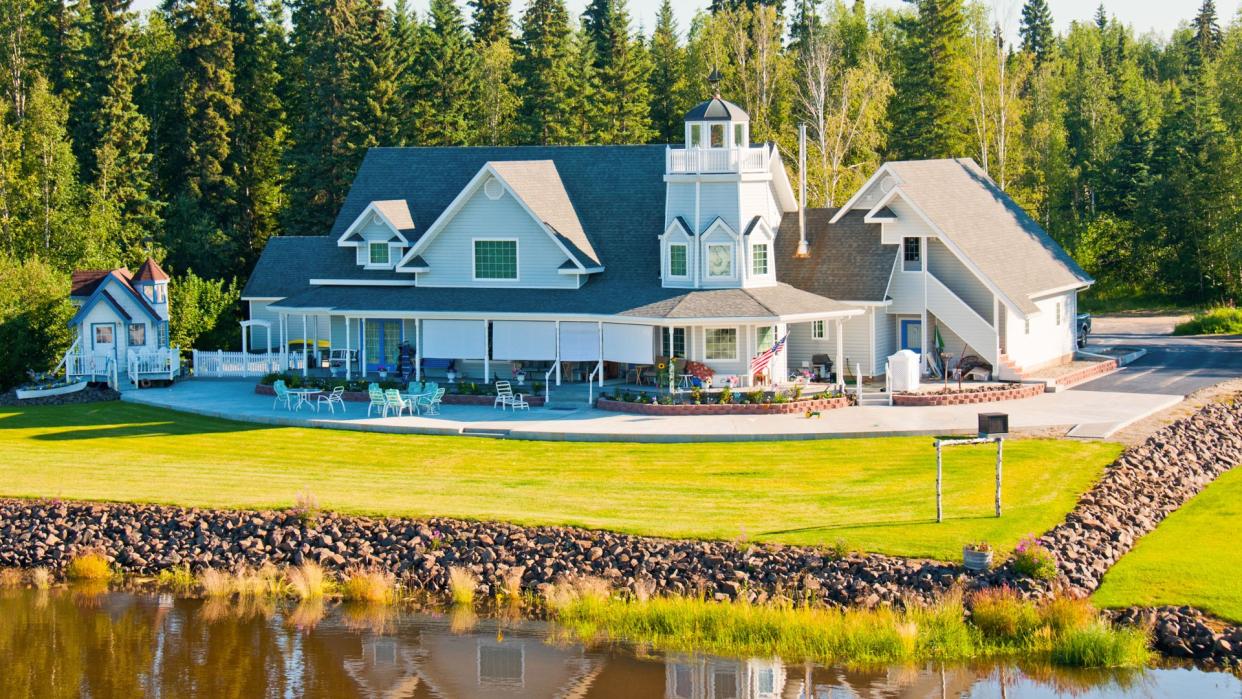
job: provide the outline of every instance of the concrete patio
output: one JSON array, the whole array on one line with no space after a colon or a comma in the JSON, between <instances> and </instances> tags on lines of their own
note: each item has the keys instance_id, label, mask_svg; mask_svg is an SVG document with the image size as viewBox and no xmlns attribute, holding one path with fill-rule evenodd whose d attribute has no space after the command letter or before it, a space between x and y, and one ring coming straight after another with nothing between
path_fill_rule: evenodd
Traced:
<instances>
[{"instance_id":1,"label":"concrete patio","mask_svg":"<svg viewBox=\"0 0 1242 699\"><path fill-rule=\"evenodd\" d=\"M652 417L614 413L588 408L579 404L538 408L514 413L485 406L444 405L441 416L366 417L366 404L350 403L346 413L317 413L307 408L294 412L272 406L272 398L255 394L253 380L184 379L171 387L126 391L123 400L215 417L266 424L398 433L484 436L534 440L686 442L813 439L849 437L973 433L979 412L1004 412L1010 415L1010 427L1016 431L1078 428L1077 436L1104 438L1131 423L1182 401L1182 396L1084 391L1050 393L1024 400L972 405L929 407L853 407L824 413L820 419L808 419L798 415Z\"/></svg>"}]
</instances>

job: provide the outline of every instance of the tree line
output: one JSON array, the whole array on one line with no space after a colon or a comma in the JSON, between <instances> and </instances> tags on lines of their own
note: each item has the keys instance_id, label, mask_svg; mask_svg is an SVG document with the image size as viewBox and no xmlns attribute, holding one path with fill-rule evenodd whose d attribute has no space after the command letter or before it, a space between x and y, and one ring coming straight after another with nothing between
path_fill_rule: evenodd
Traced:
<instances>
[{"instance_id":1,"label":"tree line","mask_svg":"<svg viewBox=\"0 0 1242 699\"><path fill-rule=\"evenodd\" d=\"M709 94L705 76L718 67L722 94L750 112L752 139L776 142L786 154L796 153L797 124L807 123L810 142L807 174L812 206L837 206L885 159L973 156L1100 280L1098 295L1158 295L1192 303L1238 298L1242 284L1242 20L1223 27L1212 0L1168 36L1138 35L1100 8L1093 19L1056 34L1046 0L1013 1L1014 16L1000 16L980 0L911 0L899 10L870 8L861 0L714 0L707 11L679 19L665 0L650 31L636 25L624 0L591 0L581 17L572 16L563 0L529 0L520 8L505 0L432 0L425 14L371 0L170 0L139 17L128 0L6 0L0 7L0 251L7 266L44 265L62 275L73 268L135 265L152 254L174 274L237 289L272 235L319 235L327 232L367 147L681 142L683 112ZM1018 24L1020 42L1009 42L1011 24Z\"/></svg>"}]
</instances>

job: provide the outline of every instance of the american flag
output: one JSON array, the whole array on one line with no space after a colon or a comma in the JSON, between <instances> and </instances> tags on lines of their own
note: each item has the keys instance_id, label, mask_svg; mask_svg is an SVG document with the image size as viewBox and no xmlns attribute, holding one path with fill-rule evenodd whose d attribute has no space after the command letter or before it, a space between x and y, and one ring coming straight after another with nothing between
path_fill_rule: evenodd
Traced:
<instances>
[{"instance_id":1,"label":"american flag","mask_svg":"<svg viewBox=\"0 0 1242 699\"><path fill-rule=\"evenodd\" d=\"M752 374L756 374L765 370L768 366L773 358L781 352L788 338L788 334L780 339L770 347L751 359L750 368Z\"/></svg>"}]
</instances>

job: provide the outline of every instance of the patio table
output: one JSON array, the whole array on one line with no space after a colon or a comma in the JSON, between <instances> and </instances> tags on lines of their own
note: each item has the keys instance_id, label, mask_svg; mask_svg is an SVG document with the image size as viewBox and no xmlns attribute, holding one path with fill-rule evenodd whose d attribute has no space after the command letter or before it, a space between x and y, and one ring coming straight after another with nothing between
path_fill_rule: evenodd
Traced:
<instances>
[{"instance_id":1,"label":"patio table","mask_svg":"<svg viewBox=\"0 0 1242 699\"><path fill-rule=\"evenodd\" d=\"M322 389L288 389L288 394L297 396L297 401L293 408L296 412L304 404L308 405L318 412L318 407L311 399L321 393Z\"/></svg>"},{"instance_id":2,"label":"patio table","mask_svg":"<svg viewBox=\"0 0 1242 699\"><path fill-rule=\"evenodd\" d=\"M679 375L679 382L678 387L682 389L690 389L693 385L692 379L695 378L693 374L684 373Z\"/></svg>"},{"instance_id":3,"label":"patio table","mask_svg":"<svg viewBox=\"0 0 1242 699\"><path fill-rule=\"evenodd\" d=\"M427 396L433 395L433 392L425 392L421 393L413 393L401 394L402 399L408 401L410 404L414 414L419 414L420 399Z\"/></svg>"}]
</instances>

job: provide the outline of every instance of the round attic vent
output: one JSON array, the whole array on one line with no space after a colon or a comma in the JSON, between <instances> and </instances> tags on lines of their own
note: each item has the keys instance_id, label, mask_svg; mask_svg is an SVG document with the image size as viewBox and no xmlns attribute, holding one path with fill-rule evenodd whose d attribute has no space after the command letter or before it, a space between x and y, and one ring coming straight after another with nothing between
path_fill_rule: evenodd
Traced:
<instances>
[{"instance_id":1,"label":"round attic vent","mask_svg":"<svg viewBox=\"0 0 1242 699\"><path fill-rule=\"evenodd\" d=\"M893 177L887 176L881 180L880 185L881 191L885 194L889 193L892 190L896 183Z\"/></svg>"},{"instance_id":2,"label":"round attic vent","mask_svg":"<svg viewBox=\"0 0 1242 699\"><path fill-rule=\"evenodd\" d=\"M490 199L495 200L499 199L504 193L504 188L502 183L495 177L491 177L484 183L484 192Z\"/></svg>"}]
</instances>

